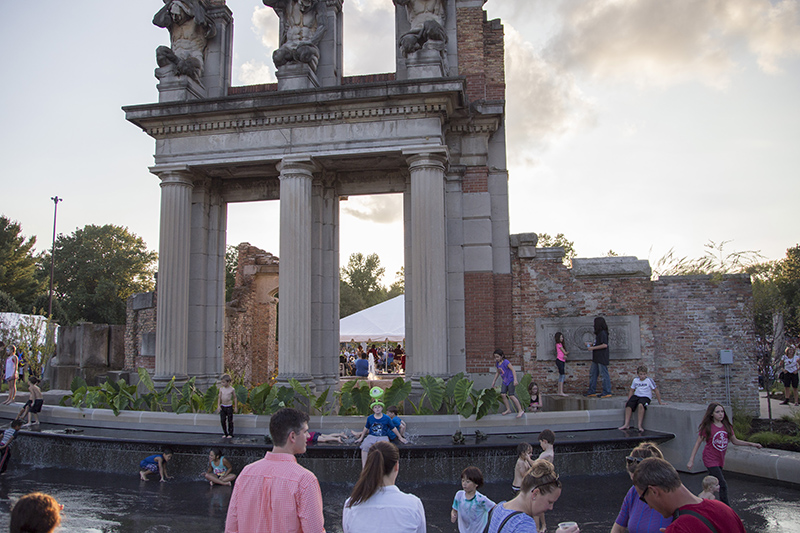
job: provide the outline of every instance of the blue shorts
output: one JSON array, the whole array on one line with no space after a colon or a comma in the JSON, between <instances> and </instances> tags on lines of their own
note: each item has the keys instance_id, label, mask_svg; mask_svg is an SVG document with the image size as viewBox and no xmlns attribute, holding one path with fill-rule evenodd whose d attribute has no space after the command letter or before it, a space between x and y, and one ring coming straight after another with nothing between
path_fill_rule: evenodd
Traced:
<instances>
[{"instance_id":1,"label":"blue shorts","mask_svg":"<svg viewBox=\"0 0 800 533\"><path fill-rule=\"evenodd\" d=\"M506 384L504 383L501 388L501 394L506 394L509 396L515 396L515 386L512 381L512 383Z\"/></svg>"}]
</instances>

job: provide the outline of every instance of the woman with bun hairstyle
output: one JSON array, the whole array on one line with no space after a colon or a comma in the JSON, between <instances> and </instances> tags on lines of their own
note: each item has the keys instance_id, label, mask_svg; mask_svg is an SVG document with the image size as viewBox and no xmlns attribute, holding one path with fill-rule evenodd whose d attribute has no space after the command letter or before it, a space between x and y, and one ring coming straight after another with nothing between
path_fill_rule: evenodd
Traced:
<instances>
[{"instance_id":1,"label":"woman with bun hairstyle","mask_svg":"<svg viewBox=\"0 0 800 533\"><path fill-rule=\"evenodd\" d=\"M633 485L623 501L620 511L610 533L658 533L672 523L672 518L665 518L640 499ZM632 479L637 466L645 459L653 457L663 459L663 454L654 442L644 442L635 447L626 459L626 470Z\"/></svg>"},{"instance_id":2,"label":"woman with bun hairstyle","mask_svg":"<svg viewBox=\"0 0 800 533\"><path fill-rule=\"evenodd\" d=\"M363 469L350 497L345 501L342 520L344 533L372 533L376 531L383 533L426 533L425 513L421 500L414 495L401 492L395 484L399 469L399 451L395 445L386 441L379 441L374 443L370 449Z\"/></svg>"},{"instance_id":3,"label":"woman with bun hairstyle","mask_svg":"<svg viewBox=\"0 0 800 533\"><path fill-rule=\"evenodd\" d=\"M490 511L489 515L487 533L537 533L536 524L533 517L550 510L561 495L561 484L552 464L548 461L539 459L534 461L524 478L519 492L516 497L509 501L499 503ZM580 529L576 525L560 531L566 533L579 533Z\"/></svg>"}]
</instances>

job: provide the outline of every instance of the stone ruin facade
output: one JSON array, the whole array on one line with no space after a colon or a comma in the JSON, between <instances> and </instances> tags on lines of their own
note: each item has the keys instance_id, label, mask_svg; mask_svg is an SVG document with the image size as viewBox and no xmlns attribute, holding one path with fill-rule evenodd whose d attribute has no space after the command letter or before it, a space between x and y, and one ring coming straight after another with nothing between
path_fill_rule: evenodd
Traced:
<instances>
[{"instance_id":1,"label":"stone ruin facade","mask_svg":"<svg viewBox=\"0 0 800 533\"><path fill-rule=\"evenodd\" d=\"M689 378L708 378L709 387L693 387L680 397L703 402L719 394L720 371L749 407L756 400L755 366L747 361L753 349L749 281L741 278L650 281L649 266L633 258L575 260L572 269L563 268L558 251L536 248L534 237L509 235L505 129L505 92L503 26L499 20L487 20L483 0L395 0L396 67L394 72L343 77L343 19L347 6L340 0L263 0L279 16L281 43L273 53L277 84L231 87L233 14L222 0L192 0L188 11L167 1L153 22L169 31L171 47L157 51L159 102L125 107L126 118L155 140L155 165L149 169L161 183L161 229L153 375L156 381L195 376L200 383L215 381L227 363L226 349L244 345L255 352L256 333L247 327L270 326L267 318L248 323L248 313L270 302L242 299L234 321L224 300L224 262L227 208L230 203L269 200L280 201L281 315L278 325L278 382L293 378L321 389L338 383L339 198L354 195L403 193L408 375L416 386L421 375L446 377L464 371L483 379L491 370L491 352L498 347L544 384L553 378L550 342L553 328L565 328L572 340L582 339L594 316L604 314L612 327L612 374L616 391L624 394L638 362L645 362L668 393ZM724 367L713 361L720 349L734 349L734 363ZM572 372L583 372L580 349L570 367Z\"/></svg>"},{"instance_id":2,"label":"stone ruin facade","mask_svg":"<svg viewBox=\"0 0 800 533\"><path fill-rule=\"evenodd\" d=\"M276 377L278 358L278 347L277 340L279 261L277 257L247 243L243 243L238 246L238 262L235 284L231 300L226 304L225 319L225 330L224 369L237 378L241 377L248 386L266 382Z\"/></svg>"}]
</instances>

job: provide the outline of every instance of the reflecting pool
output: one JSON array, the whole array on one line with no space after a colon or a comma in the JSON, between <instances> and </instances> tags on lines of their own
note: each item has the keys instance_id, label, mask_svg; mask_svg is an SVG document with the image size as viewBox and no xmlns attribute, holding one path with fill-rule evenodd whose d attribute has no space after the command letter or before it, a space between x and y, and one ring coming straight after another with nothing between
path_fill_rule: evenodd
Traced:
<instances>
[{"instance_id":1,"label":"reflecting pool","mask_svg":"<svg viewBox=\"0 0 800 533\"><path fill-rule=\"evenodd\" d=\"M37 490L52 494L64 507L62 532L148 533L189 532L193 533L222 532L231 491L229 487L209 487L208 483L198 480L180 479L165 483L139 481L135 468L127 475L78 472L64 469L36 468L12 464L8 473L0 478L0 531L7 531L10 507L20 496ZM800 487L726 472L732 504L750 533L792 533L800 531ZM564 490L553 511L546 516L549 525L568 520L578 521L584 533L606 533L610 530L622 500L630 485L628 474L621 473L616 475L563 477ZM449 522L449 511L453 496L460 489L459 482L417 485L403 481L402 464L398 484L401 490L414 493L423 500L430 532L457 532L457 527ZM326 483L322 485L327 531L341 532L341 508L352 487L347 484ZM510 483L489 483L481 491L496 501L510 497ZM682 480L693 492L699 492L703 474L684 475Z\"/></svg>"}]
</instances>

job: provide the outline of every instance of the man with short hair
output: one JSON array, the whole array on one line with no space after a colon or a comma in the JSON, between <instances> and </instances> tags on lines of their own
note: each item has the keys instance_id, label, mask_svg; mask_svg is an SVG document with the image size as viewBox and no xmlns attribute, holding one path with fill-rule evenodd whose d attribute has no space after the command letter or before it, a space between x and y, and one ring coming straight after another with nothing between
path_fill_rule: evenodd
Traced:
<instances>
[{"instance_id":1,"label":"man with short hair","mask_svg":"<svg viewBox=\"0 0 800 533\"><path fill-rule=\"evenodd\" d=\"M267 453L264 458L246 466L236 480L227 515L225 533L325 533L321 492L318 481L314 474L297 463L295 455L305 453L308 436L308 415L295 409L285 408L274 413L270 420L270 435L273 442L273 450Z\"/></svg>"},{"instance_id":2,"label":"man with short hair","mask_svg":"<svg viewBox=\"0 0 800 533\"><path fill-rule=\"evenodd\" d=\"M666 533L695 533L699 532L730 533L745 533L745 529L741 520L731 508L719 501L702 499L694 495L681 483L678 473L669 462L658 458L647 458L638 465L633 475L633 483L642 501L666 518L673 517L673 522L666 529Z\"/></svg>"}]
</instances>

